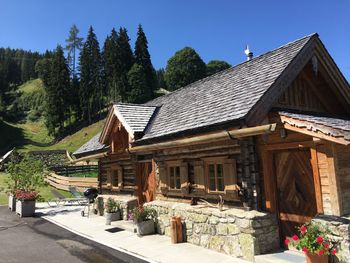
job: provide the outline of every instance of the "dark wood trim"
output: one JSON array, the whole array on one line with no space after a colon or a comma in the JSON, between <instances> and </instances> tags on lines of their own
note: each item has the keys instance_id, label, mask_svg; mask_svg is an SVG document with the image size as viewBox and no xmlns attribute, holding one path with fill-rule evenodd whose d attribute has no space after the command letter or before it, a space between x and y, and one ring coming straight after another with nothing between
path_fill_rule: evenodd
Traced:
<instances>
[{"instance_id":1,"label":"dark wood trim","mask_svg":"<svg viewBox=\"0 0 350 263\"><path fill-rule=\"evenodd\" d=\"M323 204L321 186L321 182L319 173L318 164L317 151L315 146L314 146L310 148L311 154L311 162L313 173L314 184L315 190L316 199L317 211L319 214L323 214L324 210L323 209Z\"/></svg>"}]
</instances>

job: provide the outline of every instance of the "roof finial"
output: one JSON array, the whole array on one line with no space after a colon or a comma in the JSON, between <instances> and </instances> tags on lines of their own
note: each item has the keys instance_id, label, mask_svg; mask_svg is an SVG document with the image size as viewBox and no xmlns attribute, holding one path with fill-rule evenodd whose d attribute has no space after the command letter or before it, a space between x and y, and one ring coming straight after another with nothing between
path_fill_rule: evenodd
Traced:
<instances>
[{"instance_id":1,"label":"roof finial","mask_svg":"<svg viewBox=\"0 0 350 263\"><path fill-rule=\"evenodd\" d=\"M253 52L251 52L248 45L246 45L246 49L244 50L244 54L245 53L247 57L247 61L250 61L253 57Z\"/></svg>"}]
</instances>

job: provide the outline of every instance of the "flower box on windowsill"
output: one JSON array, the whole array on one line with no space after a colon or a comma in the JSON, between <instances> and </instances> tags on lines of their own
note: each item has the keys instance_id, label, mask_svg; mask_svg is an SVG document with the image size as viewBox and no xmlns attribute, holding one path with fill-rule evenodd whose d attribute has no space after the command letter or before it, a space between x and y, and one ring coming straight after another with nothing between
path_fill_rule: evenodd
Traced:
<instances>
[{"instance_id":1,"label":"flower box on windowsill","mask_svg":"<svg viewBox=\"0 0 350 263\"><path fill-rule=\"evenodd\" d=\"M31 201L26 200L22 201L21 200L17 200L16 203L16 213L21 217L30 217L34 216L35 212L35 200L29 200Z\"/></svg>"}]
</instances>

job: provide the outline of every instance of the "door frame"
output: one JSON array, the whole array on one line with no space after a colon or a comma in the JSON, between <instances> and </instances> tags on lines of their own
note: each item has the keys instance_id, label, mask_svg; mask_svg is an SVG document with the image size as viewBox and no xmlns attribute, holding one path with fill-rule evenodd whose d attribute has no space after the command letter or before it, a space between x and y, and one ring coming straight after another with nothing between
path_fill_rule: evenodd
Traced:
<instances>
[{"instance_id":1,"label":"door frame","mask_svg":"<svg viewBox=\"0 0 350 263\"><path fill-rule=\"evenodd\" d=\"M261 157L264 183L265 203L266 210L277 215L278 223L280 223L280 215L278 198L277 193L278 189L277 186L277 182L276 173L274 165L274 158L273 154L278 151L282 150L295 149L309 149L311 157L311 164L313 176L315 190L316 208L318 214L323 214L323 207L321 187L320 178L318 167L317 155L316 146L313 141L304 141L300 142L296 142L282 143L266 145L261 146Z\"/></svg>"}]
</instances>

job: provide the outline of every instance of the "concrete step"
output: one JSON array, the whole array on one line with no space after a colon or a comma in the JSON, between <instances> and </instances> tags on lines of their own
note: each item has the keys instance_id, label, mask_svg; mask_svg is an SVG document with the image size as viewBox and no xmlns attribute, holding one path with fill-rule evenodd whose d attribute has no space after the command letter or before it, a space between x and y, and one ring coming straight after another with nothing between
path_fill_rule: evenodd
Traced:
<instances>
[{"instance_id":1,"label":"concrete step","mask_svg":"<svg viewBox=\"0 0 350 263\"><path fill-rule=\"evenodd\" d=\"M255 257L255 262L258 263L305 263L305 257L302 253L293 251L285 251L281 252L256 256Z\"/></svg>"}]
</instances>

